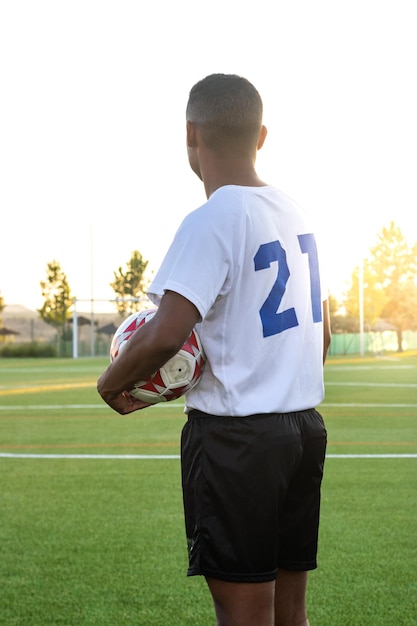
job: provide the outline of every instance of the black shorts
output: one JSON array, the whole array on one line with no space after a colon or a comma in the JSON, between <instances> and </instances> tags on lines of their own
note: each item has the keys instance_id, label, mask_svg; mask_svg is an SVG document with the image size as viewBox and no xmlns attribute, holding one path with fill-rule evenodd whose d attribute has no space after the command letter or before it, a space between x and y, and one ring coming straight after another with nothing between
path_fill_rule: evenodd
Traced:
<instances>
[{"instance_id":1,"label":"black shorts","mask_svg":"<svg viewBox=\"0 0 417 626\"><path fill-rule=\"evenodd\" d=\"M189 415L182 433L182 473L186 530L189 552L188 576L199 575L233 582L267 582L276 578L278 568L300 571L316 569L316 563L321 486L326 446L326 432L321 415L315 409L292 413L251 415L246 417L224 417L212 416L193 410Z\"/></svg>"}]
</instances>

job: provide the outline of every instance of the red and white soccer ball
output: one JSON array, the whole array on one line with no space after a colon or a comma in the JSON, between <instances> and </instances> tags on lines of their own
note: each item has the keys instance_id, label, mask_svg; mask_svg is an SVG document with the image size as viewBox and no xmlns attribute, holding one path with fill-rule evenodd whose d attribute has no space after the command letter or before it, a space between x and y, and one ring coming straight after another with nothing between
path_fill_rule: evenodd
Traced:
<instances>
[{"instance_id":1,"label":"red and white soccer ball","mask_svg":"<svg viewBox=\"0 0 417 626\"><path fill-rule=\"evenodd\" d=\"M194 329L177 354L175 355L147 380L137 382L133 389L129 391L132 396L150 404L175 400L179 398L194 387L200 380L205 364L205 355L197 332ZM119 327L113 337L110 349L110 356L111 362L121 353L130 337L155 315L157 309L148 309L129 316Z\"/></svg>"}]
</instances>

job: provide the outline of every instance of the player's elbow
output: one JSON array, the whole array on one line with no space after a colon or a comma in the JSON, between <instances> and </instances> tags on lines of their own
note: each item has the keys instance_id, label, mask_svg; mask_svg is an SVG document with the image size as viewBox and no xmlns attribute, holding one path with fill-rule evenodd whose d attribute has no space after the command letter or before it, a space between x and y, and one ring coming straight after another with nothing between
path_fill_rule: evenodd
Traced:
<instances>
[{"instance_id":1,"label":"player's elbow","mask_svg":"<svg viewBox=\"0 0 417 626\"><path fill-rule=\"evenodd\" d=\"M323 302L323 363L325 362L330 345L331 341L331 329L330 318L329 305L328 300Z\"/></svg>"},{"instance_id":2,"label":"player's elbow","mask_svg":"<svg viewBox=\"0 0 417 626\"><path fill-rule=\"evenodd\" d=\"M331 341L331 333L330 328L324 333L323 352L323 363L324 363L327 357L328 351L330 347Z\"/></svg>"},{"instance_id":3,"label":"player's elbow","mask_svg":"<svg viewBox=\"0 0 417 626\"><path fill-rule=\"evenodd\" d=\"M165 333L159 333L155 338L154 342L154 346L155 352L159 354L161 359L165 362L173 356L180 350L187 338L185 337L163 332Z\"/></svg>"},{"instance_id":4,"label":"player's elbow","mask_svg":"<svg viewBox=\"0 0 417 626\"><path fill-rule=\"evenodd\" d=\"M155 316L149 323L149 333L148 338L151 352L158 356L158 359L164 363L177 353L181 348L188 337L187 333L171 327L163 323L159 323Z\"/></svg>"}]
</instances>

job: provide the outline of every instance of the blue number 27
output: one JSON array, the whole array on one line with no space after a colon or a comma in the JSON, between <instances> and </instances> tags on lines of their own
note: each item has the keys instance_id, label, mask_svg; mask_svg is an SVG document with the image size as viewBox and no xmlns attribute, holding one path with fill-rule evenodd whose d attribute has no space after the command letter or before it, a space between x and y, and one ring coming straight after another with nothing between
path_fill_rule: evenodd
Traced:
<instances>
[{"instance_id":1,"label":"blue number 27","mask_svg":"<svg viewBox=\"0 0 417 626\"><path fill-rule=\"evenodd\" d=\"M286 252L278 240L260 246L254 258L255 271L269 268L272 262L278 262L278 273L274 284L260 311L264 337L274 335L299 325L295 309L292 307L280 312L278 310L282 300L290 274L286 257ZM321 296L317 250L314 235L310 233L298 236L300 251L308 255L310 279L310 287L313 323L322 322Z\"/></svg>"}]
</instances>

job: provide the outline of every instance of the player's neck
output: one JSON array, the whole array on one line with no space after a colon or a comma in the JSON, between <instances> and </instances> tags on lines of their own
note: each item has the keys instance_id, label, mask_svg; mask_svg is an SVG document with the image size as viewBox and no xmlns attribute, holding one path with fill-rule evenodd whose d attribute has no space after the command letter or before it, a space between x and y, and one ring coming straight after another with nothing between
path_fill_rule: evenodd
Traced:
<instances>
[{"instance_id":1,"label":"player's neck","mask_svg":"<svg viewBox=\"0 0 417 626\"><path fill-rule=\"evenodd\" d=\"M264 186L267 184L260 179L256 172L253 161L249 159L243 159L239 160L235 158L232 160L226 158L224 159L219 158L210 160L205 166L202 171L202 178L205 188L206 194L208 198L219 188L226 185L232 185L254 187Z\"/></svg>"}]
</instances>

